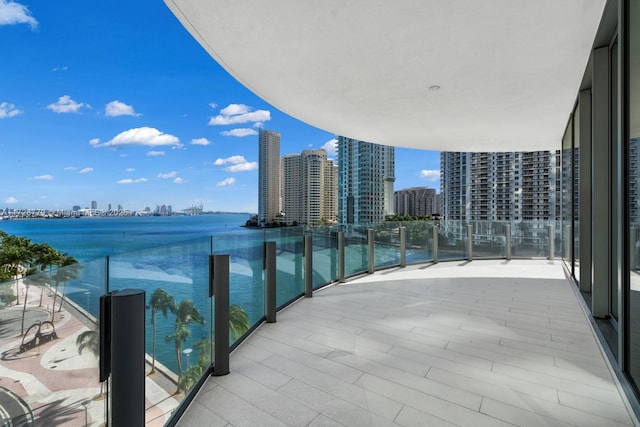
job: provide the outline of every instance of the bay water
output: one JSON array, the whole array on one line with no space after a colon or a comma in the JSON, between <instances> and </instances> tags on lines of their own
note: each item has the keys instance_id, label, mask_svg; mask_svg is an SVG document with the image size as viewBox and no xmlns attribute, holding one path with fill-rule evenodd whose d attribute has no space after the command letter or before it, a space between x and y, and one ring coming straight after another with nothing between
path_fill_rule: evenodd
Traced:
<instances>
[{"instance_id":1,"label":"bay water","mask_svg":"<svg viewBox=\"0 0 640 427\"><path fill-rule=\"evenodd\" d=\"M76 258L82 266L77 278L68 282L59 291L97 318L99 313L99 297L109 291L132 288L145 290L148 302L153 291L159 288L166 290L179 303L184 300L191 300L205 320L205 325L189 325L190 334L183 349L191 348L199 340L212 338L212 301L208 296L208 257L212 247L238 253L238 247L243 252L232 260L230 298L230 303L240 305L248 314L251 325L262 316L264 306L261 271L261 244L264 232L242 227L250 214L207 214L198 216L134 217L105 217L57 219L0 220L0 229L10 234L25 237L36 243L45 243ZM175 317L170 312L166 318L160 312L156 316L156 359L175 372L177 365L174 340L169 337L174 333ZM147 311L146 349L150 355L152 338L150 323L150 310ZM199 355L194 350L190 356L183 355L183 369ZM109 265L108 290L106 286L107 255Z\"/></svg>"}]
</instances>

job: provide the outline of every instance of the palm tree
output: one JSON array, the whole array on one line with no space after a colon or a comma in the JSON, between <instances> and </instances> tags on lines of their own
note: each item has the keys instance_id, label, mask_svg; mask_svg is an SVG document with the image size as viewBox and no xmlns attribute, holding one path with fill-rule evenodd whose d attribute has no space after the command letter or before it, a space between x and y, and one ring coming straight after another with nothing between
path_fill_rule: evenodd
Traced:
<instances>
[{"instance_id":1,"label":"palm tree","mask_svg":"<svg viewBox=\"0 0 640 427\"><path fill-rule=\"evenodd\" d=\"M158 287L151 295L149 303L149 307L151 310L152 338L152 362L151 373L155 372L156 335L156 312L160 311L165 319L167 318L168 312L175 313L176 311L176 306L174 297L170 295L164 290Z\"/></svg>"},{"instance_id":2,"label":"palm tree","mask_svg":"<svg viewBox=\"0 0 640 427\"><path fill-rule=\"evenodd\" d=\"M31 263L32 255L30 249L32 245L29 239L22 237L8 235L2 236L2 249L0 253L0 265L2 265L3 270L15 278L16 292L16 305L20 304L19 299L19 293L18 282L19 276L26 272Z\"/></svg>"},{"instance_id":3,"label":"palm tree","mask_svg":"<svg viewBox=\"0 0 640 427\"><path fill-rule=\"evenodd\" d=\"M166 337L166 341L174 340L175 346L175 354L178 367L178 383L176 393L180 392L183 388L182 377L183 373L181 357L182 349L190 334L188 326L191 323L204 324L204 320L195 306L190 300L186 299L178 303L175 313L176 317L174 329L174 333Z\"/></svg>"},{"instance_id":4,"label":"palm tree","mask_svg":"<svg viewBox=\"0 0 640 427\"><path fill-rule=\"evenodd\" d=\"M34 264L39 267L39 271L44 271L49 270L49 277L51 274L51 267L58 264L61 260L62 254L47 244L36 244L32 246L32 250L34 259ZM43 306L42 305L43 294L45 286L42 286L40 298L39 306Z\"/></svg>"},{"instance_id":5,"label":"palm tree","mask_svg":"<svg viewBox=\"0 0 640 427\"><path fill-rule=\"evenodd\" d=\"M54 297L52 311L52 322L54 318L56 301L58 293L57 290L59 286L60 282L62 282L66 291L66 283L70 280L77 278L81 265L72 257L63 252L59 261L58 267L53 277L55 282L56 292L54 293ZM62 305L64 301L64 290L61 296L60 306L59 304L58 312L62 310Z\"/></svg>"},{"instance_id":6,"label":"palm tree","mask_svg":"<svg viewBox=\"0 0 640 427\"><path fill-rule=\"evenodd\" d=\"M26 311L28 291L31 285L38 286L43 288L46 284L46 277L41 274L37 274L36 269L32 269L27 271L26 275L23 280L23 284L24 284L26 288L25 297L23 303L23 307L21 325L21 335L24 335L24 324Z\"/></svg>"},{"instance_id":7,"label":"palm tree","mask_svg":"<svg viewBox=\"0 0 640 427\"><path fill-rule=\"evenodd\" d=\"M76 340L76 344L78 347L78 351L80 355L85 348L91 351L91 353L98 357L99 353L99 333L95 330L88 330L79 334Z\"/></svg>"},{"instance_id":8,"label":"palm tree","mask_svg":"<svg viewBox=\"0 0 640 427\"><path fill-rule=\"evenodd\" d=\"M232 340L236 340L249 329L249 321L247 313L239 306L234 304L229 307L229 328Z\"/></svg>"}]
</instances>

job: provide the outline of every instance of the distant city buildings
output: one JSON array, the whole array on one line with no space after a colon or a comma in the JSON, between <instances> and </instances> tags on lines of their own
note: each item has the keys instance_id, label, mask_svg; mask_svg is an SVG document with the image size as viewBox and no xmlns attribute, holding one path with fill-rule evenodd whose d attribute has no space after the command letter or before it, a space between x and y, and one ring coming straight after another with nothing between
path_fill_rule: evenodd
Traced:
<instances>
[{"instance_id":1,"label":"distant city buildings","mask_svg":"<svg viewBox=\"0 0 640 427\"><path fill-rule=\"evenodd\" d=\"M289 154L281 159L282 171L282 214L281 221L288 225L314 225L322 222L329 223L335 222L337 218L337 186L338 168L332 160L327 159L327 154L324 149L317 150L305 150L300 154Z\"/></svg>"},{"instance_id":2,"label":"distant city buildings","mask_svg":"<svg viewBox=\"0 0 640 427\"><path fill-rule=\"evenodd\" d=\"M453 152L441 152L441 177L442 215L448 220L476 221L481 220L503 221L542 220L554 220L559 217L560 205L556 191L560 184L558 180L559 156L558 152L541 151L539 152L479 153Z\"/></svg>"},{"instance_id":3,"label":"distant city buildings","mask_svg":"<svg viewBox=\"0 0 640 427\"><path fill-rule=\"evenodd\" d=\"M428 187L413 187L400 190L394 192L394 200L395 214L402 216L424 216L438 214L442 213L440 203L441 199L440 195L436 193L436 190Z\"/></svg>"},{"instance_id":4,"label":"distant city buildings","mask_svg":"<svg viewBox=\"0 0 640 427\"><path fill-rule=\"evenodd\" d=\"M258 197L258 222L262 225L269 224L280 219L281 215L280 200L281 193L280 178L280 134L277 132L260 129L258 137L259 141L259 174Z\"/></svg>"},{"instance_id":5,"label":"distant city buildings","mask_svg":"<svg viewBox=\"0 0 640 427\"><path fill-rule=\"evenodd\" d=\"M338 202L338 218L340 223L355 224L369 224L383 222L386 215L394 214L393 186L395 179L395 148L339 136L338 141L338 179L339 183Z\"/></svg>"}]
</instances>

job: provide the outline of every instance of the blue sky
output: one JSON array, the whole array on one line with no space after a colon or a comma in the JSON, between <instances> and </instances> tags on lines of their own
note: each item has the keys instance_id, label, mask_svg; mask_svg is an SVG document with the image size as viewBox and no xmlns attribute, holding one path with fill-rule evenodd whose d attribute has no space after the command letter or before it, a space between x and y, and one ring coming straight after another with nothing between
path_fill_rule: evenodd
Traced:
<instances>
[{"instance_id":1,"label":"blue sky","mask_svg":"<svg viewBox=\"0 0 640 427\"><path fill-rule=\"evenodd\" d=\"M176 211L202 202L206 210L257 212L257 127L281 132L281 154L297 153L308 148L328 148L333 159L334 135L296 120L263 101L233 79L199 46L160 0L84 2L65 0L17 1L0 0L0 152L2 156L0 186L0 208L32 208L69 209L76 204L86 208L94 199L102 209L109 203L133 210L170 203ZM425 185L439 189L439 156L437 152L396 149L396 189Z\"/></svg>"}]
</instances>

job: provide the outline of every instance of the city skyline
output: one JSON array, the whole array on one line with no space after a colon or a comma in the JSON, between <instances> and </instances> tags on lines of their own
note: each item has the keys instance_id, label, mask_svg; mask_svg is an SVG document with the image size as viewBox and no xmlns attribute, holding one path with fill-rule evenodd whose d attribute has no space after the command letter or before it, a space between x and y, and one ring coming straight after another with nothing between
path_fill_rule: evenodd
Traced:
<instances>
[{"instance_id":1,"label":"city skyline","mask_svg":"<svg viewBox=\"0 0 640 427\"><path fill-rule=\"evenodd\" d=\"M142 210L159 199L171 201L175 212L202 203L205 210L258 212L258 129L263 128L279 132L282 136L281 155L325 147L329 157L335 159L335 135L305 124L267 104L227 74L192 38L163 4L146 0L128 6L128 14L123 14L121 4L65 4L10 2L0 0L0 33L3 40L0 50L5 65L0 73L5 85L0 96L0 148L3 153L3 184L0 188L0 208L45 209L70 209L75 205L87 206L92 200L121 205L128 210ZM439 153L396 148L397 188L424 185L439 188Z\"/></svg>"}]
</instances>

